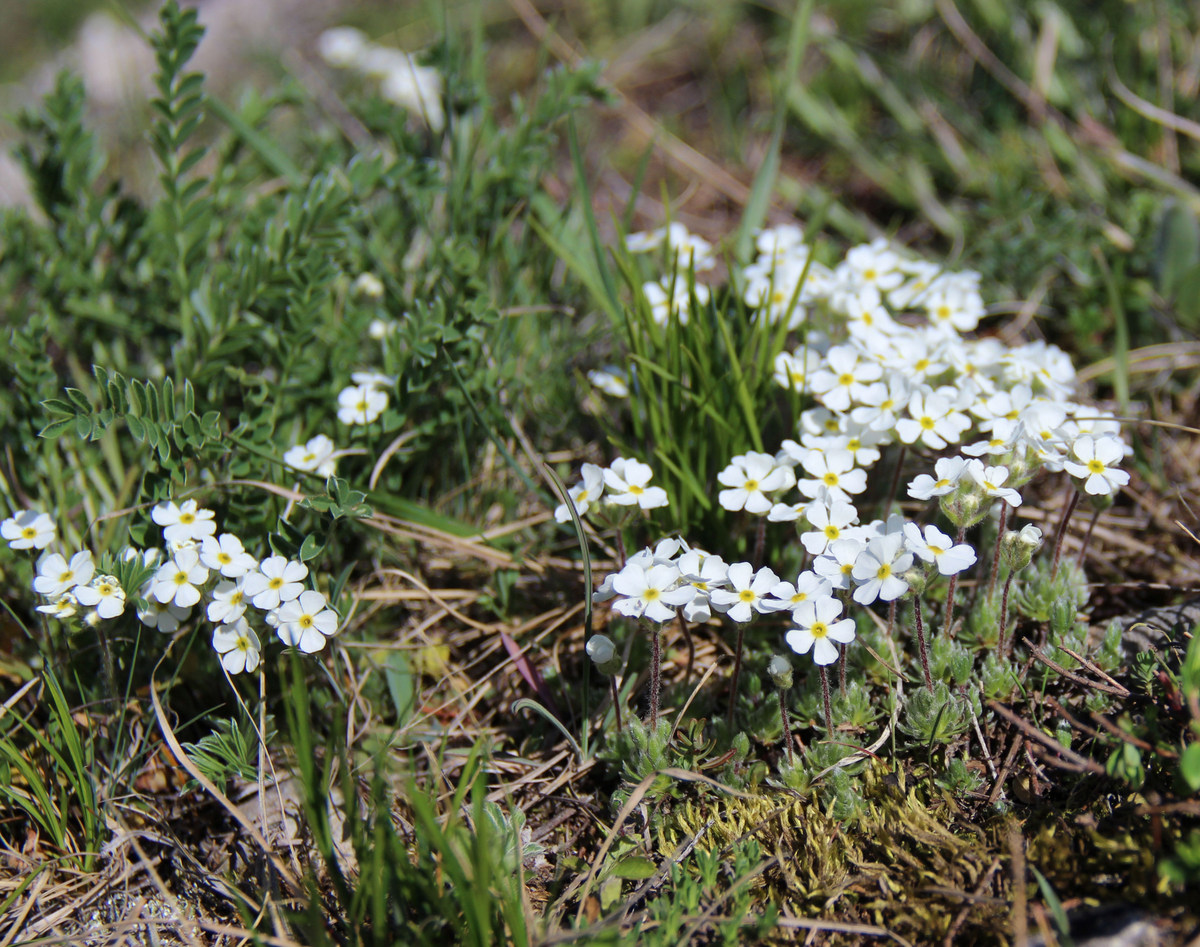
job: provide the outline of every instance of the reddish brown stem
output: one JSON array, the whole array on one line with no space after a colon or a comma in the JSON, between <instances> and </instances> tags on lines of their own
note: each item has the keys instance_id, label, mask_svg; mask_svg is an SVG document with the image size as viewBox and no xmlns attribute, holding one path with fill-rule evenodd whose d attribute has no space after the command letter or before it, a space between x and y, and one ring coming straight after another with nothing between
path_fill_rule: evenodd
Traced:
<instances>
[{"instance_id":1,"label":"reddish brown stem","mask_svg":"<svg viewBox=\"0 0 1200 947\"><path fill-rule=\"evenodd\" d=\"M1080 498L1079 490L1074 488L1059 527L1056 539L1052 564L1051 579L1052 583L1056 577L1060 562L1062 547L1070 520Z\"/></svg>"},{"instance_id":2,"label":"reddish brown stem","mask_svg":"<svg viewBox=\"0 0 1200 947\"><path fill-rule=\"evenodd\" d=\"M989 600L993 597L1000 565L1001 546L1008 519L1009 507L1007 502L1002 501L998 527L998 532L995 544L987 596Z\"/></svg>"},{"instance_id":3,"label":"reddish brown stem","mask_svg":"<svg viewBox=\"0 0 1200 947\"><path fill-rule=\"evenodd\" d=\"M830 691L830 685L826 666L822 665L818 665L820 680L821 680L828 738L832 741L834 737L832 723L832 715Z\"/></svg>"},{"instance_id":4,"label":"reddish brown stem","mask_svg":"<svg viewBox=\"0 0 1200 947\"><path fill-rule=\"evenodd\" d=\"M913 596L914 613L919 647L919 652L927 688L933 692L933 683L928 658L922 610L919 597Z\"/></svg>"}]
</instances>

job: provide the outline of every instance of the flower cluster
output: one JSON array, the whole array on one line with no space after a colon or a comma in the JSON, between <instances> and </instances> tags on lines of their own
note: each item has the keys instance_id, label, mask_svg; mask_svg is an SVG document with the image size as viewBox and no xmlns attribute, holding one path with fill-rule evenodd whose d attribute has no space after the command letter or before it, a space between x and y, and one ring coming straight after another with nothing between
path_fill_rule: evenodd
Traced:
<instances>
[{"instance_id":1,"label":"flower cluster","mask_svg":"<svg viewBox=\"0 0 1200 947\"><path fill-rule=\"evenodd\" d=\"M442 102L442 77L436 69L418 64L412 55L401 50L371 43L361 31L351 27L337 27L320 34L317 45L318 52L327 63L336 68L350 69L378 81L381 97L420 117L433 132L440 132L445 125L445 114Z\"/></svg>"},{"instance_id":2,"label":"flower cluster","mask_svg":"<svg viewBox=\"0 0 1200 947\"><path fill-rule=\"evenodd\" d=\"M194 499L180 503L166 501L153 507L150 518L162 529L164 547L141 550L129 546L121 553L121 561L138 565L141 575L148 576L135 592L137 617L146 627L172 634L190 619L198 604L214 627L212 644L226 670L233 674L257 669L263 647L247 616L248 605L264 613L264 621L284 644L308 653L323 650L327 639L338 631L339 619L322 594L305 586L308 567L279 555L258 561L232 532L218 533L214 512L200 507ZM93 553L86 549L69 553L48 551L38 561L32 588L45 600L37 610L60 620L74 618L83 608L82 623L88 626L123 615L130 595L115 575L99 572ZM44 548L50 544L56 532L48 515L24 510L4 522L4 534L13 548Z\"/></svg>"},{"instance_id":3,"label":"flower cluster","mask_svg":"<svg viewBox=\"0 0 1200 947\"><path fill-rule=\"evenodd\" d=\"M716 612L741 625L773 611L791 615L786 643L822 666L834 663L855 635L853 618L842 614L851 602L865 606L919 596L932 581L948 578L946 622L951 618L957 577L983 558L966 538L966 531L993 512L1001 522L989 589L995 589L997 568L1022 569L1041 538L1033 526L1005 533L1008 516L1022 505L1022 489L1039 473L1064 473L1101 505L1130 479L1119 466L1129 451L1114 416L1071 399L1076 374L1066 353L1041 341L1009 347L993 337L971 335L987 315L976 272L949 272L879 240L851 248L833 267L818 262L799 227L765 229L757 237L758 258L731 277L752 318L795 331L801 343L776 357L775 380L798 395L802 408L795 431L774 453L754 451L736 455L716 475L716 498L722 508L777 522L793 522L807 557L803 571L786 583L769 568L725 561L673 538L633 555L595 593L621 614L653 622L706 620ZM707 294L691 284L712 258L711 246L676 224L627 240L630 251L668 250L667 276L644 291L657 322L676 317L681 326ZM927 467L908 482L908 497L937 503L954 536L924 516L870 519L863 504L874 469L889 446L898 465L906 456ZM584 464L583 481L571 494L581 514L610 487L607 470ZM607 391L622 374L619 366L592 379ZM915 607L918 635L922 635L919 601Z\"/></svg>"}]
</instances>

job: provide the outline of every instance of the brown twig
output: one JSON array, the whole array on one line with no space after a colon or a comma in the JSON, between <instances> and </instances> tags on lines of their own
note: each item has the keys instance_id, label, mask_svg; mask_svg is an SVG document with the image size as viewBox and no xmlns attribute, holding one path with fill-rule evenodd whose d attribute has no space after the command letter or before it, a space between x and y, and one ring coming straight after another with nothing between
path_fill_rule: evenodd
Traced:
<instances>
[{"instance_id":1,"label":"brown twig","mask_svg":"<svg viewBox=\"0 0 1200 947\"><path fill-rule=\"evenodd\" d=\"M958 913L949 928L943 942L944 947L952 947L957 933L961 928L974 904L984 902L982 895L983 890L990 884L1001 864L1000 858L995 858L984 876L971 894L961 893L956 893L958 897L963 897L968 902ZM996 903L997 899L988 898L985 902Z\"/></svg>"},{"instance_id":2,"label":"brown twig","mask_svg":"<svg viewBox=\"0 0 1200 947\"><path fill-rule=\"evenodd\" d=\"M1031 655L1038 661L1074 683L1120 697L1128 697L1131 693L1121 685L1114 682L1115 686L1100 682L1093 681L1073 673L1060 665L1047 656L1027 637L1023 637L1023 641L1030 649Z\"/></svg>"},{"instance_id":3,"label":"brown twig","mask_svg":"<svg viewBox=\"0 0 1200 947\"><path fill-rule=\"evenodd\" d=\"M991 699L986 705L1015 726L1019 728L1024 735L1060 755L1072 763L1092 773L1103 774L1105 771L1104 767L1064 746L1054 738L1046 734L999 702Z\"/></svg>"}]
</instances>

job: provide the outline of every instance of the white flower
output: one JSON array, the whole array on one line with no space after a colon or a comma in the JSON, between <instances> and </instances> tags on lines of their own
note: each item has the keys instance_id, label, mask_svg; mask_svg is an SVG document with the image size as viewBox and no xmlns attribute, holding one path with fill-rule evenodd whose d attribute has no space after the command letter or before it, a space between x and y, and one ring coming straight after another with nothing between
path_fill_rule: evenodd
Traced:
<instances>
[{"instance_id":1,"label":"white flower","mask_svg":"<svg viewBox=\"0 0 1200 947\"><path fill-rule=\"evenodd\" d=\"M946 576L961 572L975 564L977 557L975 550L967 543L955 544L952 538L933 525L926 525L923 531L915 522L905 522L903 531L907 547L918 557L924 561L935 563L940 574Z\"/></svg>"},{"instance_id":2,"label":"white flower","mask_svg":"<svg viewBox=\"0 0 1200 947\"><path fill-rule=\"evenodd\" d=\"M150 628L163 633L174 633L190 615L190 608L181 607L174 602L162 603L145 593L146 606L137 610L138 619L145 625Z\"/></svg>"},{"instance_id":3,"label":"white flower","mask_svg":"<svg viewBox=\"0 0 1200 947\"><path fill-rule=\"evenodd\" d=\"M19 550L33 548L42 549L55 539L56 527L51 517L47 514L32 510L22 510L0 523L0 534L9 544L10 548Z\"/></svg>"},{"instance_id":4,"label":"white flower","mask_svg":"<svg viewBox=\"0 0 1200 947\"><path fill-rule=\"evenodd\" d=\"M860 584L854 591L852 597L858 604L869 605L877 599L890 602L898 598L908 590L908 585L900 576L912 566L913 555L904 550L904 536L898 532L872 538L856 561L852 571L853 579Z\"/></svg>"},{"instance_id":5,"label":"white flower","mask_svg":"<svg viewBox=\"0 0 1200 947\"><path fill-rule=\"evenodd\" d=\"M329 606L324 596L319 592L307 590L279 606L277 616L279 623L275 631L284 644L294 646L305 653L313 653L324 649L326 638L336 633L338 626L338 616Z\"/></svg>"},{"instance_id":6,"label":"white flower","mask_svg":"<svg viewBox=\"0 0 1200 947\"><path fill-rule=\"evenodd\" d=\"M199 555L196 549L180 549L175 553L174 557L163 565L156 573L152 583L151 593L154 598L164 604L173 602L182 608L189 608L200 600L199 587L208 579L208 571L199 561Z\"/></svg>"},{"instance_id":7,"label":"white flower","mask_svg":"<svg viewBox=\"0 0 1200 947\"><path fill-rule=\"evenodd\" d=\"M199 508L196 500L187 500L181 506L169 501L160 503L151 510L151 517L155 523L164 527L163 536L167 543L199 542L206 536L212 536L216 530L213 510Z\"/></svg>"},{"instance_id":8,"label":"white flower","mask_svg":"<svg viewBox=\"0 0 1200 947\"><path fill-rule=\"evenodd\" d=\"M833 589L845 590L850 588L852 573L858 558L864 548L865 543L856 538L843 538L831 543L823 554L814 559L812 568L815 573L829 581Z\"/></svg>"},{"instance_id":9,"label":"white flower","mask_svg":"<svg viewBox=\"0 0 1200 947\"><path fill-rule=\"evenodd\" d=\"M728 488L719 492L719 502L724 509L732 511L742 510L759 515L767 513L773 506L767 494L786 489L794 484L794 476L790 467L777 464L773 455L751 451L733 458L728 466L718 474L718 482Z\"/></svg>"},{"instance_id":10,"label":"white flower","mask_svg":"<svg viewBox=\"0 0 1200 947\"><path fill-rule=\"evenodd\" d=\"M78 603L72 592L65 592L53 598L50 603L38 606L35 610L61 620L71 618L77 613Z\"/></svg>"},{"instance_id":11,"label":"white flower","mask_svg":"<svg viewBox=\"0 0 1200 947\"><path fill-rule=\"evenodd\" d=\"M219 626L213 631L212 646L221 656L221 664L229 674L255 671L260 662L261 644L256 634L243 618L232 623Z\"/></svg>"},{"instance_id":12,"label":"white flower","mask_svg":"<svg viewBox=\"0 0 1200 947\"><path fill-rule=\"evenodd\" d=\"M1019 493L1014 489L1002 486L1009 476L1008 468L1001 466L985 467L979 460L972 460L967 463L966 469L968 474L975 483L980 486L988 497L1002 499L1014 508L1021 505L1022 499Z\"/></svg>"},{"instance_id":13,"label":"white flower","mask_svg":"<svg viewBox=\"0 0 1200 947\"><path fill-rule=\"evenodd\" d=\"M1091 495L1104 496L1111 495L1120 487L1128 484L1130 477L1129 473L1111 466L1120 462L1124 456L1123 446L1118 439L1111 437L1094 438L1088 434L1077 439L1072 447L1072 453L1081 463L1065 460L1062 464L1073 477L1084 478L1084 490Z\"/></svg>"},{"instance_id":14,"label":"white flower","mask_svg":"<svg viewBox=\"0 0 1200 947\"><path fill-rule=\"evenodd\" d=\"M597 465L585 462L580 470L584 482L571 488L568 492L571 501L580 517L585 516L591 505L599 501L604 493L604 470ZM560 523L572 522L570 512L567 504L560 504L554 511L554 519Z\"/></svg>"},{"instance_id":15,"label":"white flower","mask_svg":"<svg viewBox=\"0 0 1200 947\"><path fill-rule=\"evenodd\" d=\"M912 396L907 407L912 418L902 418L896 422L895 430L902 442L910 444L918 440L934 450L940 450L950 443L958 441L971 424L970 419L964 414L956 410L952 402L941 394L916 392Z\"/></svg>"},{"instance_id":16,"label":"white flower","mask_svg":"<svg viewBox=\"0 0 1200 947\"><path fill-rule=\"evenodd\" d=\"M102 575L94 578L88 585L75 587L73 593L79 604L89 607L95 607L97 616L102 619L110 619L121 615L125 610L126 595L117 578L110 575Z\"/></svg>"},{"instance_id":17,"label":"white flower","mask_svg":"<svg viewBox=\"0 0 1200 947\"><path fill-rule=\"evenodd\" d=\"M962 457L938 458L935 464L937 479L927 474L918 475L908 486L908 495L915 499L926 500L948 494L954 490L967 470L967 460Z\"/></svg>"},{"instance_id":18,"label":"white flower","mask_svg":"<svg viewBox=\"0 0 1200 947\"><path fill-rule=\"evenodd\" d=\"M861 358L857 350L849 346L834 346L826 355L824 368L814 373L810 380L810 387L826 407L835 411L849 411L852 401L858 400L867 390L870 383L878 380L883 372L878 363Z\"/></svg>"},{"instance_id":19,"label":"white flower","mask_svg":"<svg viewBox=\"0 0 1200 947\"><path fill-rule=\"evenodd\" d=\"M831 596L804 602L792 613L798 627L789 631L785 637L787 643L797 654L805 654L812 650L814 662L823 666L837 662L840 652L835 643L847 644L855 640L855 623L850 617L835 622L842 609L841 603Z\"/></svg>"},{"instance_id":20,"label":"white flower","mask_svg":"<svg viewBox=\"0 0 1200 947\"><path fill-rule=\"evenodd\" d=\"M668 506L668 498L665 490L659 487L650 487L646 485L654 474L649 466L634 459L618 458L603 472L605 485L609 493L608 502L622 506L636 505L643 509L649 509Z\"/></svg>"},{"instance_id":21,"label":"white flower","mask_svg":"<svg viewBox=\"0 0 1200 947\"><path fill-rule=\"evenodd\" d=\"M73 555L69 564L61 554L55 553L43 556L38 565L38 573L33 582L34 590L40 594L52 599L59 597L80 585L85 585L90 582L95 572L92 554L89 550L84 550Z\"/></svg>"},{"instance_id":22,"label":"white flower","mask_svg":"<svg viewBox=\"0 0 1200 947\"><path fill-rule=\"evenodd\" d=\"M289 449L283 456L283 462L296 469L304 471L313 471L322 476L328 477L334 475L336 466L335 446L332 440L323 434L318 434L302 445L297 444Z\"/></svg>"},{"instance_id":23,"label":"white flower","mask_svg":"<svg viewBox=\"0 0 1200 947\"><path fill-rule=\"evenodd\" d=\"M664 564L648 565L630 560L622 570L614 576L612 586L615 592L625 597L613 604L615 610L630 617L642 617L661 623L669 620L675 616L675 609L691 600L695 590L688 584L680 584L680 572L676 566Z\"/></svg>"},{"instance_id":24,"label":"white flower","mask_svg":"<svg viewBox=\"0 0 1200 947\"><path fill-rule=\"evenodd\" d=\"M823 578L811 571L804 571L797 578L796 583L780 582L770 590L768 598L764 600L764 607L767 611L796 610L803 602L830 597L832 593L832 586L828 579Z\"/></svg>"},{"instance_id":25,"label":"white flower","mask_svg":"<svg viewBox=\"0 0 1200 947\"><path fill-rule=\"evenodd\" d=\"M672 280L670 286L654 282L648 282L643 285L643 292L650 307L651 318L657 325L666 326L674 315L681 325L687 325L690 319L692 299L699 308L707 304L710 295L707 287L702 284L689 285L689 280L681 277Z\"/></svg>"},{"instance_id":26,"label":"white flower","mask_svg":"<svg viewBox=\"0 0 1200 947\"><path fill-rule=\"evenodd\" d=\"M220 581L211 593L212 600L208 604L206 612L209 621L218 624L232 622L243 616L247 606L244 588L245 578L241 577L236 582L228 581Z\"/></svg>"},{"instance_id":27,"label":"white flower","mask_svg":"<svg viewBox=\"0 0 1200 947\"><path fill-rule=\"evenodd\" d=\"M770 569L765 567L755 572L749 561L731 564L728 570L728 578L731 589L715 589L710 592L710 600L716 609L728 615L730 619L740 624L748 623L755 613L762 613L770 609L765 603L766 597L779 583L779 577Z\"/></svg>"},{"instance_id":28,"label":"white flower","mask_svg":"<svg viewBox=\"0 0 1200 947\"><path fill-rule=\"evenodd\" d=\"M387 408L389 401L387 393L374 385L360 384L345 388L338 395L339 408L337 414L339 421L348 425L366 425L372 423Z\"/></svg>"},{"instance_id":29,"label":"white flower","mask_svg":"<svg viewBox=\"0 0 1200 947\"><path fill-rule=\"evenodd\" d=\"M800 480L797 485L805 495L815 498L822 489L828 492L829 499L850 503L850 494L857 494L866 490L867 480L865 471L854 468L854 455L848 450L835 449L824 452L813 450L808 453L802 462L802 467L813 478Z\"/></svg>"},{"instance_id":30,"label":"white flower","mask_svg":"<svg viewBox=\"0 0 1200 947\"><path fill-rule=\"evenodd\" d=\"M806 519L815 530L801 534L800 539L808 553L814 556L822 554L830 544L842 537L842 530L858 521L857 511L853 505L840 500L831 498L830 506L820 503L811 504L806 511Z\"/></svg>"},{"instance_id":31,"label":"white flower","mask_svg":"<svg viewBox=\"0 0 1200 947\"><path fill-rule=\"evenodd\" d=\"M256 568L257 562L253 556L246 552L240 540L231 533L224 533L218 538L210 536L203 540L200 549L200 561L208 568L218 572L226 578L237 578Z\"/></svg>"},{"instance_id":32,"label":"white flower","mask_svg":"<svg viewBox=\"0 0 1200 947\"><path fill-rule=\"evenodd\" d=\"M243 589L245 597L249 598L255 607L265 611L279 607L281 603L296 599L303 591L302 581L308 574L308 568L300 562L287 560L284 556L276 555L263 560L259 565L258 571L247 573L243 580Z\"/></svg>"}]
</instances>

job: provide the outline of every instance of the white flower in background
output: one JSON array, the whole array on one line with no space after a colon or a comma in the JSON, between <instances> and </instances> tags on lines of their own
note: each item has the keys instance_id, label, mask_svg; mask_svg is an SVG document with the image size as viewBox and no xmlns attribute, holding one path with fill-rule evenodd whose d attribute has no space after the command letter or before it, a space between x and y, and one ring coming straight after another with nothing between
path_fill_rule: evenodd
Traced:
<instances>
[{"instance_id":1,"label":"white flower in background","mask_svg":"<svg viewBox=\"0 0 1200 947\"><path fill-rule=\"evenodd\" d=\"M254 671L260 663L261 645L256 634L243 618L232 623L219 626L213 631L212 646L220 656L221 664L228 673L235 674Z\"/></svg>"},{"instance_id":2,"label":"white flower in background","mask_svg":"<svg viewBox=\"0 0 1200 947\"><path fill-rule=\"evenodd\" d=\"M400 52L391 68L380 78L380 94L383 99L421 117L432 132L439 132L445 127L445 114L442 102L443 84L441 75L436 69L421 65L410 55Z\"/></svg>"},{"instance_id":3,"label":"white flower in background","mask_svg":"<svg viewBox=\"0 0 1200 947\"><path fill-rule=\"evenodd\" d=\"M151 595L162 604L173 602L182 608L190 608L200 600L199 586L203 585L208 577L208 570L199 562L199 554L195 548L178 550L156 573L152 582Z\"/></svg>"},{"instance_id":4,"label":"white flower in background","mask_svg":"<svg viewBox=\"0 0 1200 947\"><path fill-rule=\"evenodd\" d=\"M669 255L673 258L677 272L685 272L692 268L698 272L713 268L716 264L716 258L713 254L711 244L697 235L690 233L685 226L678 222L674 222L665 227L648 232L631 234L626 237L626 248L633 253L647 252L656 249L666 243Z\"/></svg>"},{"instance_id":5,"label":"white flower in background","mask_svg":"<svg viewBox=\"0 0 1200 947\"><path fill-rule=\"evenodd\" d=\"M628 375L623 370L609 366L601 369L592 370L587 373L587 378L591 384L605 394L615 398L625 398L629 396L630 392Z\"/></svg>"},{"instance_id":6,"label":"white flower in background","mask_svg":"<svg viewBox=\"0 0 1200 947\"><path fill-rule=\"evenodd\" d=\"M308 574L308 568L301 562L287 560L284 556L276 555L263 560L257 570L246 574L243 578L243 593L257 609L267 611L278 607L283 603L296 598L304 591L302 581Z\"/></svg>"},{"instance_id":7,"label":"white flower in background","mask_svg":"<svg viewBox=\"0 0 1200 947\"><path fill-rule=\"evenodd\" d=\"M674 315L681 325L687 325L690 319L692 299L697 307L702 307L707 304L710 294L708 288L702 284L694 284L693 288L685 277L680 277L671 281L669 286L655 282L648 282L643 285L643 292L650 307L651 317L657 325L666 326Z\"/></svg>"},{"instance_id":8,"label":"white flower in background","mask_svg":"<svg viewBox=\"0 0 1200 947\"><path fill-rule=\"evenodd\" d=\"M351 381L356 385L363 385L385 390L392 388L396 383L397 377L374 371L364 370L351 373Z\"/></svg>"},{"instance_id":9,"label":"white flower in background","mask_svg":"<svg viewBox=\"0 0 1200 947\"><path fill-rule=\"evenodd\" d=\"M755 614L769 610L765 602L768 595L779 583L779 578L771 569L764 567L755 572L749 562L739 562L729 566L728 573L729 589L714 589L709 593L713 607L726 614L732 620L740 624L748 623Z\"/></svg>"},{"instance_id":10,"label":"white flower in background","mask_svg":"<svg viewBox=\"0 0 1200 947\"><path fill-rule=\"evenodd\" d=\"M339 407L337 414L339 421L348 425L367 425L376 420L388 406L389 401L387 393L374 385L359 384L343 389L338 396Z\"/></svg>"},{"instance_id":11,"label":"white flower in background","mask_svg":"<svg viewBox=\"0 0 1200 947\"><path fill-rule=\"evenodd\" d=\"M181 607L174 602L162 603L153 598L147 591L142 594L146 601L146 605L137 609L138 618L145 626L162 633L174 633L190 615L191 609L186 607Z\"/></svg>"},{"instance_id":12,"label":"white flower in background","mask_svg":"<svg viewBox=\"0 0 1200 947\"><path fill-rule=\"evenodd\" d=\"M335 634L339 623L337 614L329 607L324 595L315 591L307 590L279 606L277 613L278 623L275 634L287 645L295 646L304 653L313 653L323 649L327 638Z\"/></svg>"},{"instance_id":13,"label":"white flower in background","mask_svg":"<svg viewBox=\"0 0 1200 947\"><path fill-rule=\"evenodd\" d=\"M370 44L362 31L352 27L339 27L325 30L317 39L317 52L328 64L337 68L349 68L359 62Z\"/></svg>"},{"instance_id":14,"label":"white flower in background","mask_svg":"<svg viewBox=\"0 0 1200 947\"><path fill-rule=\"evenodd\" d=\"M1124 457L1123 445L1118 439L1110 437L1095 438L1085 435L1077 439L1073 445L1071 452L1080 463L1069 460L1064 461L1064 466L1071 475L1084 480L1084 489L1089 495L1104 496L1110 495L1130 481L1129 473L1115 467Z\"/></svg>"},{"instance_id":15,"label":"white flower in background","mask_svg":"<svg viewBox=\"0 0 1200 947\"><path fill-rule=\"evenodd\" d=\"M384 284L374 273L364 272L357 277L352 286L352 293L369 299L376 300L383 298L385 290Z\"/></svg>"},{"instance_id":16,"label":"white flower in background","mask_svg":"<svg viewBox=\"0 0 1200 947\"><path fill-rule=\"evenodd\" d=\"M706 622L712 616L710 594L714 589L721 588L728 584L728 566L721 557L708 554L700 550L690 549L679 558L677 565L682 580L693 588L693 595L690 601L683 605L683 618L689 622Z\"/></svg>"},{"instance_id":17,"label":"white flower in background","mask_svg":"<svg viewBox=\"0 0 1200 947\"><path fill-rule=\"evenodd\" d=\"M728 466L718 474L718 482L729 489L719 491L719 502L724 509L732 511L744 510L750 513L761 515L769 512L773 503L767 495L784 490L794 485L795 479L791 467L777 463L775 457L769 454L751 451L733 458Z\"/></svg>"},{"instance_id":18,"label":"white flower in background","mask_svg":"<svg viewBox=\"0 0 1200 947\"><path fill-rule=\"evenodd\" d=\"M820 355L814 350L799 348L792 353L782 352L777 355L774 362L774 379L781 387L801 392L806 390L806 380L811 373L817 370L821 363Z\"/></svg>"},{"instance_id":19,"label":"white flower in background","mask_svg":"<svg viewBox=\"0 0 1200 947\"><path fill-rule=\"evenodd\" d=\"M151 518L157 524L163 527L163 536L167 543L200 542L204 537L213 535L216 531L213 510L199 508L196 500L188 500L178 506L172 501L166 501L158 504L151 510Z\"/></svg>"},{"instance_id":20,"label":"white flower in background","mask_svg":"<svg viewBox=\"0 0 1200 947\"><path fill-rule=\"evenodd\" d=\"M240 540L232 533L224 533L219 538L207 537L202 541L200 549L200 561L208 568L218 572L226 578L237 578L257 567L257 560L245 550Z\"/></svg>"},{"instance_id":21,"label":"white flower in background","mask_svg":"<svg viewBox=\"0 0 1200 947\"><path fill-rule=\"evenodd\" d=\"M812 650L814 662L819 665L828 665L837 661L840 654L837 644L847 644L855 640L855 622L849 618L836 620L842 609L841 603L831 596L803 602L793 613L793 619L798 627L789 631L784 639L797 654L805 654Z\"/></svg>"},{"instance_id":22,"label":"white flower in background","mask_svg":"<svg viewBox=\"0 0 1200 947\"><path fill-rule=\"evenodd\" d=\"M615 610L624 615L636 618L644 617L650 620L662 623L674 617L676 608L692 600L695 590L689 583L682 583L679 569L675 565L659 564L648 565L631 560L613 577L612 588L621 598L613 606Z\"/></svg>"},{"instance_id":23,"label":"white flower in background","mask_svg":"<svg viewBox=\"0 0 1200 947\"><path fill-rule=\"evenodd\" d=\"M978 290L941 280L925 295L922 301L931 323L944 331L970 332L976 328L980 319L985 313L985 308Z\"/></svg>"},{"instance_id":24,"label":"white flower in background","mask_svg":"<svg viewBox=\"0 0 1200 947\"><path fill-rule=\"evenodd\" d=\"M336 460L334 456L336 449L334 442L324 434L318 434L302 445L298 444L290 448L283 456L284 463L298 470L314 472L321 476L329 477L334 475L336 467Z\"/></svg>"},{"instance_id":25,"label":"white flower in background","mask_svg":"<svg viewBox=\"0 0 1200 947\"><path fill-rule=\"evenodd\" d=\"M604 470L597 465L585 462L581 469L583 482L571 488L568 493L578 515L582 517L587 513L591 505L598 502L604 494ZM566 504L560 504L554 511L555 522L564 523L571 522L570 511Z\"/></svg>"},{"instance_id":26,"label":"white flower in background","mask_svg":"<svg viewBox=\"0 0 1200 947\"><path fill-rule=\"evenodd\" d=\"M96 577L87 585L77 586L73 591L76 600L83 606L95 608L97 616L102 619L110 619L121 615L125 610L126 595L117 578L110 575L101 575Z\"/></svg>"},{"instance_id":27,"label":"white flower in background","mask_svg":"<svg viewBox=\"0 0 1200 947\"><path fill-rule=\"evenodd\" d=\"M650 509L667 506L669 501L666 492L660 487L651 487L647 485L654 474L649 466L634 459L616 458L604 472L604 483L608 493L608 501L619 506L629 506L636 505L643 509Z\"/></svg>"},{"instance_id":28,"label":"white flower in background","mask_svg":"<svg viewBox=\"0 0 1200 947\"><path fill-rule=\"evenodd\" d=\"M378 341L382 341L396 333L399 328L399 323L393 320L379 318L375 318L370 323L368 327L368 336L372 339Z\"/></svg>"},{"instance_id":29,"label":"white flower in background","mask_svg":"<svg viewBox=\"0 0 1200 947\"><path fill-rule=\"evenodd\" d=\"M92 554L88 549L74 554L69 562L60 554L54 553L43 556L38 565L38 573L33 582L34 590L47 598L56 599L80 585L85 585L90 582L95 572L95 567Z\"/></svg>"},{"instance_id":30,"label":"white flower in background","mask_svg":"<svg viewBox=\"0 0 1200 947\"><path fill-rule=\"evenodd\" d=\"M18 550L29 549L42 549L55 539L56 527L51 517L47 514L32 510L22 510L0 523L0 536L9 543L10 548Z\"/></svg>"},{"instance_id":31,"label":"white flower in background","mask_svg":"<svg viewBox=\"0 0 1200 947\"><path fill-rule=\"evenodd\" d=\"M759 230L755 237L755 245L761 259L765 258L772 261L804 251L804 232L800 226L793 224L786 224Z\"/></svg>"},{"instance_id":32,"label":"white flower in background","mask_svg":"<svg viewBox=\"0 0 1200 947\"><path fill-rule=\"evenodd\" d=\"M849 271L854 282L872 287L878 291L885 292L894 289L904 282L904 273L900 270L901 262L899 255L889 248L886 239L878 239L868 244L855 246L848 251L839 269Z\"/></svg>"},{"instance_id":33,"label":"white flower in background","mask_svg":"<svg viewBox=\"0 0 1200 947\"><path fill-rule=\"evenodd\" d=\"M975 564L977 557L975 550L966 543L956 545L952 538L933 525L926 525L923 529L914 522L906 522L903 529L906 546L919 558L926 562L935 563L939 573L944 576L952 575L963 571Z\"/></svg>"}]
</instances>

